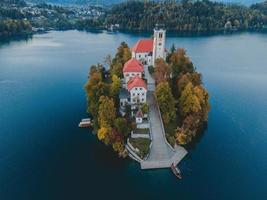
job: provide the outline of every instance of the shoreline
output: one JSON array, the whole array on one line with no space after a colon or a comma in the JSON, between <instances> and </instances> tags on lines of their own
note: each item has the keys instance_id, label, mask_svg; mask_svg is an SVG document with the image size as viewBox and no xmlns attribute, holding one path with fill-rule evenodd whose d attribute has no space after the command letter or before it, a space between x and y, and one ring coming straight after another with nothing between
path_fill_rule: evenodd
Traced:
<instances>
[{"instance_id":1,"label":"shoreline","mask_svg":"<svg viewBox=\"0 0 267 200\"><path fill-rule=\"evenodd\" d=\"M69 31L74 31L90 33L103 33L114 34L118 33L127 34L137 34L141 36L147 36L151 35L152 31L147 31L127 30L121 30L111 31L108 29L104 29L98 28L100 29L81 30L77 29L66 29L62 30L58 29L50 29L42 31L34 32L31 33L26 35L18 35L9 37L1 38L0 39L0 43L4 43L2 44L8 43L14 41L26 40L31 39L36 35L39 35L48 33L52 31L62 32ZM242 34L246 33L267 34L267 29L265 30L254 30L234 31L228 32L230 31L224 32L224 31L213 33L215 32L205 33L198 33L194 32L190 33L185 33L180 32L180 33L173 31L169 31L168 36L169 37L182 37L186 38L203 37L211 37L224 35L225 36L229 36Z\"/></svg>"}]
</instances>

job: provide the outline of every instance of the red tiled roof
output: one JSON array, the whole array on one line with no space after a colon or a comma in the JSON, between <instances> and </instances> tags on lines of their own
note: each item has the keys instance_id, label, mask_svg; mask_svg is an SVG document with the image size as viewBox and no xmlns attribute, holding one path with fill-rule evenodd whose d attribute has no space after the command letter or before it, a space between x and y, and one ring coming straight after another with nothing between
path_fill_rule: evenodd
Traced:
<instances>
[{"instance_id":1,"label":"red tiled roof","mask_svg":"<svg viewBox=\"0 0 267 200\"><path fill-rule=\"evenodd\" d=\"M127 86L128 91L129 91L135 87L142 87L146 89L147 91L147 86L144 80L138 76L136 76L132 78L128 81Z\"/></svg>"},{"instance_id":2,"label":"red tiled roof","mask_svg":"<svg viewBox=\"0 0 267 200\"><path fill-rule=\"evenodd\" d=\"M137 60L135 58L131 58L131 59L127 61L124 65L123 70L123 72L144 72L144 68L142 64Z\"/></svg>"},{"instance_id":3,"label":"red tiled roof","mask_svg":"<svg viewBox=\"0 0 267 200\"><path fill-rule=\"evenodd\" d=\"M153 50L153 40L151 39L142 39L140 40L133 46L132 51L137 53L152 52Z\"/></svg>"},{"instance_id":4,"label":"red tiled roof","mask_svg":"<svg viewBox=\"0 0 267 200\"><path fill-rule=\"evenodd\" d=\"M135 114L136 118L143 118L143 114L141 110L139 109L136 114L136 116Z\"/></svg>"}]
</instances>

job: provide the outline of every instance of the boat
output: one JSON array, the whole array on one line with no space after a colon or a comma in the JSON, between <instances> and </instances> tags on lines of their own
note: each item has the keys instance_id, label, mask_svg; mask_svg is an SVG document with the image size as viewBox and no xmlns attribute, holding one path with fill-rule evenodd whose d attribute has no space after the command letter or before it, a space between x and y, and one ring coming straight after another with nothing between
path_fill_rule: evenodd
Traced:
<instances>
[{"instance_id":1,"label":"boat","mask_svg":"<svg viewBox=\"0 0 267 200\"><path fill-rule=\"evenodd\" d=\"M92 126L93 123L90 118L85 118L87 119L82 119L78 126L81 128L84 128Z\"/></svg>"},{"instance_id":2,"label":"boat","mask_svg":"<svg viewBox=\"0 0 267 200\"><path fill-rule=\"evenodd\" d=\"M181 172L178 167L174 165L174 163L171 164L171 169L173 173L177 178L182 179Z\"/></svg>"}]
</instances>

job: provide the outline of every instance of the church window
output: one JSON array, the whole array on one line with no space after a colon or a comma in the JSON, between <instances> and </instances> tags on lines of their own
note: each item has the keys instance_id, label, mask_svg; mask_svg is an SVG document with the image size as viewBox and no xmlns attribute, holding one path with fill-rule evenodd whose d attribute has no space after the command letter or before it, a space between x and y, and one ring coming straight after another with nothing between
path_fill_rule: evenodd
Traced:
<instances>
[{"instance_id":1,"label":"church window","mask_svg":"<svg viewBox=\"0 0 267 200\"><path fill-rule=\"evenodd\" d=\"M162 33L159 33L159 38L162 38Z\"/></svg>"}]
</instances>

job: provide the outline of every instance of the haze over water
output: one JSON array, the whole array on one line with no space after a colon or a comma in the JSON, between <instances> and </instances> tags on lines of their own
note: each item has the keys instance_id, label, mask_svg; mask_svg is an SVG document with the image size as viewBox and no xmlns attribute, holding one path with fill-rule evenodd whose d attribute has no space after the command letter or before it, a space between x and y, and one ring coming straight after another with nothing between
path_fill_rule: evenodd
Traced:
<instances>
[{"instance_id":1,"label":"haze over water","mask_svg":"<svg viewBox=\"0 0 267 200\"><path fill-rule=\"evenodd\" d=\"M32 199L98 199L110 198L127 199L215 199L219 200L230 199L267 199L267 156L266 152L267 144L267 35L250 33L204 37L181 37L167 36L168 49L173 42L177 47L185 48L197 68L203 75L203 81L210 94L211 110L207 129L180 165L184 178L179 182L169 170L158 170L142 171L137 163L129 159L120 159L107 147L101 143L86 129L79 129L77 125L81 118L86 116L86 100L83 86L86 81L90 65L103 61L107 54L114 54L120 42L125 41L131 46L141 37L147 37L151 35L95 33L68 31L66 32L52 32L41 35L35 35L32 40L12 42L0 46L0 199L6 200L13 199L27 200Z\"/></svg>"}]
</instances>

